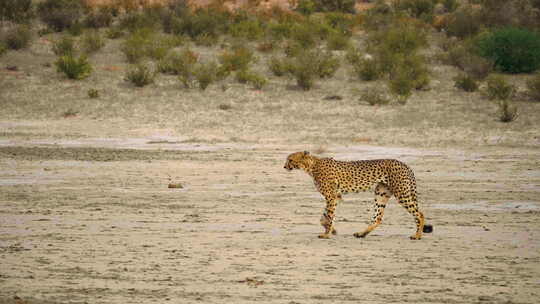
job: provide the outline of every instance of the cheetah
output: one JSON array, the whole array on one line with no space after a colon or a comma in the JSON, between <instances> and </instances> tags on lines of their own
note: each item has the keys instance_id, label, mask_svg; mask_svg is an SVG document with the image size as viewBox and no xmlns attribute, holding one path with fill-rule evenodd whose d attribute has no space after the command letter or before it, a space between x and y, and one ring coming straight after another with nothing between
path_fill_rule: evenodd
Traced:
<instances>
[{"instance_id":1,"label":"cheetah","mask_svg":"<svg viewBox=\"0 0 540 304\"><path fill-rule=\"evenodd\" d=\"M406 208L408 212L414 216L417 229L415 234L409 238L416 240L421 239L423 233L430 233L433 229L431 225L425 224L424 215L419 210L417 203L416 183L413 172L406 164L394 159L363 160L357 161L338 161L331 158L321 158L311 155L308 151L291 153L287 158L284 168L288 170L301 169L305 171L313 178L316 188L324 197L326 201L326 207L320 221L326 231L318 237L325 239L330 238L331 234L337 234L334 224L335 211L338 201L342 200L342 195L351 192L369 191L375 184L375 212L369 225L363 232L354 233L354 237L363 238L381 224L384 210L389 199L394 195L402 206Z\"/></svg>"}]
</instances>

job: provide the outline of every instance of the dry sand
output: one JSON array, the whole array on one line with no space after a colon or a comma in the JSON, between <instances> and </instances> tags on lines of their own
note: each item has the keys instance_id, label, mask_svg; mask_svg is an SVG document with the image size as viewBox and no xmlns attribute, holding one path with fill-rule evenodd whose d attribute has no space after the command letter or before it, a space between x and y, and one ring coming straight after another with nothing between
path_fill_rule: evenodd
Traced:
<instances>
[{"instance_id":1,"label":"dry sand","mask_svg":"<svg viewBox=\"0 0 540 304\"><path fill-rule=\"evenodd\" d=\"M305 146L245 144L201 145L141 139L119 140L93 138L85 140L16 140L0 142L0 202L1 206L0 239L0 303L386 303L536 303L540 297L540 182L539 151L534 149L512 149L436 150L366 146L335 146L326 148L324 155L342 159L396 157L409 163L417 175L422 209L435 230L418 242L407 238L414 232L414 220L391 199L382 225L365 239L356 239L351 234L364 228L371 215L372 194L347 195L337 212L338 236L326 241L316 238L322 229L318 223L324 204L307 175L301 172L286 172L282 165L287 154ZM169 182L180 182L184 188L168 189Z\"/></svg>"}]
</instances>

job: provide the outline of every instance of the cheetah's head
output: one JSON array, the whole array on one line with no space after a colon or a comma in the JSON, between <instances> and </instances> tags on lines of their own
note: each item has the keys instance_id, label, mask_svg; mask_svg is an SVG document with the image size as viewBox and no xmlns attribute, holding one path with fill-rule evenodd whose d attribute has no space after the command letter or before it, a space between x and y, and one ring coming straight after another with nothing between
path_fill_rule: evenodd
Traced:
<instances>
[{"instance_id":1,"label":"cheetah's head","mask_svg":"<svg viewBox=\"0 0 540 304\"><path fill-rule=\"evenodd\" d=\"M288 170L299 169L306 169L310 167L311 159L310 153L307 151L303 151L305 152L297 152L290 154L287 158L284 168Z\"/></svg>"}]
</instances>

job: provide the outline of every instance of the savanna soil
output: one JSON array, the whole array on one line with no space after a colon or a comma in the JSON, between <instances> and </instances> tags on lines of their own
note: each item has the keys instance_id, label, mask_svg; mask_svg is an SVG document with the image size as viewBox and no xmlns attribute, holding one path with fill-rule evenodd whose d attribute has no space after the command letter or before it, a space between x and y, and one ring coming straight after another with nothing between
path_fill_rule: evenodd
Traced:
<instances>
[{"instance_id":1,"label":"savanna soil","mask_svg":"<svg viewBox=\"0 0 540 304\"><path fill-rule=\"evenodd\" d=\"M487 148L467 149L433 149L389 148L362 145L336 146L319 152L340 159L392 157L407 161L417 174L422 209L435 230L418 242L407 239L414 231L414 221L394 200L388 205L383 224L365 239L355 239L352 234L365 228L372 211L372 194L349 195L338 209L337 228L340 234L329 240L317 239L321 229L318 223L324 204L306 173L285 171L282 166L287 153L302 149L306 145L252 144L196 144L151 140L32 140L20 139L1 141L0 154L0 213L0 279L2 303L251 303L258 301L265 303L536 303L539 297L540 259L540 152L535 149ZM168 188L168 183L180 183L184 188Z\"/></svg>"}]
</instances>

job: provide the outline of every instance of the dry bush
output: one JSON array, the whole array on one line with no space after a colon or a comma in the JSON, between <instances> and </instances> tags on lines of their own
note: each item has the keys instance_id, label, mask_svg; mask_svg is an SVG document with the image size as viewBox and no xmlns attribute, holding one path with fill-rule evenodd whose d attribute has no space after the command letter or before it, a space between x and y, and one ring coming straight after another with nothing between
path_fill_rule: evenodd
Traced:
<instances>
[{"instance_id":1,"label":"dry bush","mask_svg":"<svg viewBox=\"0 0 540 304\"><path fill-rule=\"evenodd\" d=\"M389 103L390 99L388 98L383 90L378 88L367 88L361 93L360 100L366 102L370 105L374 106L375 105L385 105Z\"/></svg>"},{"instance_id":2,"label":"dry bush","mask_svg":"<svg viewBox=\"0 0 540 304\"><path fill-rule=\"evenodd\" d=\"M105 42L98 30L89 30L84 34L81 40L82 48L83 51L88 54L97 52L99 50L105 45Z\"/></svg>"},{"instance_id":3,"label":"dry bush","mask_svg":"<svg viewBox=\"0 0 540 304\"><path fill-rule=\"evenodd\" d=\"M535 76L527 81L527 87L528 91L527 92L530 97L535 101L540 102L540 73L537 73Z\"/></svg>"},{"instance_id":4,"label":"dry bush","mask_svg":"<svg viewBox=\"0 0 540 304\"><path fill-rule=\"evenodd\" d=\"M29 47L30 43L32 39L32 33L29 25L22 24L14 27L8 30L5 34L0 37L4 45L9 49L16 50L23 49Z\"/></svg>"},{"instance_id":5,"label":"dry bush","mask_svg":"<svg viewBox=\"0 0 540 304\"><path fill-rule=\"evenodd\" d=\"M502 122L506 123L511 122L517 119L518 115L518 111L517 107L507 100L500 100L498 103L499 111L498 109L499 120Z\"/></svg>"},{"instance_id":6,"label":"dry bush","mask_svg":"<svg viewBox=\"0 0 540 304\"><path fill-rule=\"evenodd\" d=\"M473 92L477 90L478 88L478 84L475 78L467 74L459 74L458 76L454 77L455 87L467 92Z\"/></svg>"},{"instance_id":7,"label":"dry bush","mask_svg":"<svg viewBox=\"0 0 540 304\"><path fill-rule=\"evenodd\" d=\"M201 63L195 67L194 76L198 83L200 89L205 90L209 85L218 80L218 66L216 62L212 61L207 63Z\"/></svg>"},{"instance_id":8,"label":"dry bush","mask_svg":"<svg viewBox=\"0 0 540 304\"><path fill-rule=\"evenodd\" d=\"M81 1L77 0L45 0L37 4L37 13L41 20L50 28L55 31L61 31L70 28L78 23L79 18L82 16L83 8Z\"/></svg>"},{"instance_id":9,"label":"dry bush","mask_svg":"<svg viewBox=\"0 0 540 304\"><path fill-rule=\"evenodd\" d=\"M175 52L170 54L158 62L158 71L165 74L178 75L189 73L197 62L199 55L187 48L180 52Z\"/></svg>"},{"instance_id":10,"label":"dry bush","mask_svg":"<svg viewBox=\"0 0 540 304\"><path fill-rule=\"evenodd\" d=\"M453 13L446 19L445 28L444 28L448 36L453 36L462 39L476 35L480 31L482 24L478 16L478 11L474 9L470 6L466 6L459 9Z\"/></svg>"},{"instance_id":11,"label":"dry bush","mask_svg":"<svg viewBox=\"0 0 540 304\"><path fill-rule=\"evenodd\" d=\"M486 91L487 97L491 100L507 100L513 97L516 90L515 86L507 82L504 76L500 75L490 75L487 79L487 86Z\"/></svg>"},{"instance_id":12,"label":"dry bush","mask_svg":"<svg viewBox=\"0 0 540 304\"><path fill-rule=\"evenodd\" d=\"M255 55L251 49L245 46L241 45L234 45L231 50L227 50L220 54L218 58L225 71L230 72L245 69L247 69L251 63L256 61Z\"/></svg>"},{"instance_id":13,"label":"dry bush","mask_svg":"<svg viewBox=\"0 0 540 304\"><path fill-rule=\"evenodd\" d=\"M241 83L245 83L250 84L256 89L261 89L266 85L267 81L265 77L259 74L249 70L245 69L236 72L236 80Z\"/></svg>"},{"instance_id":14,"label":"dry bush","mask_svg":"<svg viewBox=\"0 0 540 304\"><path fill-rule=\"evenodd\" d=\"M155 73L149 65L145 64L138 64L128 70L124 79L134 84L134 85L138 87L142 87L147 85L153 83L155 78Z\"/></svg>"}]
</instances>

